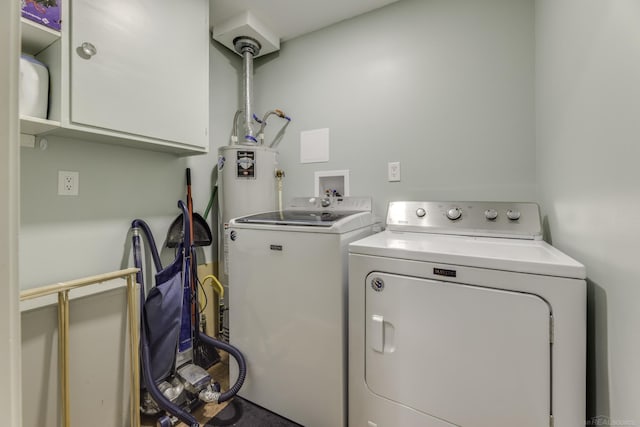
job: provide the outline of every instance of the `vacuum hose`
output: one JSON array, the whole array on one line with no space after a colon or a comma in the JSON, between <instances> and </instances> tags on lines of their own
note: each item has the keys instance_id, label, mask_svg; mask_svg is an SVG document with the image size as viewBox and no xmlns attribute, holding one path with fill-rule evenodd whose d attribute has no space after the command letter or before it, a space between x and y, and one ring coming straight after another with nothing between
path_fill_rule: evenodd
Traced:
<instances>
[{"instance_id":1,"label":"vacuum hose","mask_svg":"<svg viewBox=\"0 0 640 427\"><path fill-rule=\"evenodd\" d=\"M139 230L142 229L143 233L147 239L156 271L160 271L162 268L159 255L153 235L148 225L145 221L136 218L132 223L133 241L134 266L139 269L136 278L137 282L143 286L144 282L142 271L142 262Z\"/></svg>"},{"instance_id":2,"label":"vacuum hose","mask_svg":"<svg viewBox=\"0 0 640 427\"><path fill-rule=\"evenodd\" d=\"M227 352L234 357L238 364L239 372L238 378L232 387L228 390L220 395L218 399L218 403L224 402L236 395L242 386L246 375L246 363L244 357L237 348L231 345L213 338L201 332L198 332L198 338L207 345L220 349Z\"/></svg>"}]
</instances>

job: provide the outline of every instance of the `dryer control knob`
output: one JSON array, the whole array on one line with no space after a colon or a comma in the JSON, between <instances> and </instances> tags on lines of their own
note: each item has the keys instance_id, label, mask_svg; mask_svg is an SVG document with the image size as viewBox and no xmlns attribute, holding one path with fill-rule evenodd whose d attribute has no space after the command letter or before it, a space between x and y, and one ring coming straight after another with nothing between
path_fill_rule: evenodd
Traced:
<instances>
[{"instance_id":1,"label":"dryer control knob","mask_svg":"<svg viewBox=\"0 0 640 427\"><path fill-rule=\"evenodd\" d=\"M449 219L452 220L456 220L462 217L462 212L460 208L455 207L448 210L446 214Z\"/></svg>"},{"instance_id":2,"label":"dryer control knob","mask_svg":"<svg viewBox=\"0 0 640 427\"><path fill-rule=\"evenodd\" d=\"M514 221L519 219L521 214L520 213L519 211L510 209L508 210L507 210L506 214L509 219Z\"/></svg>"},{"instance_id":3,"label":"dryer control knob","mask_svg":"<svg viewBox=\"0 0 640 427\"><path fill-rule=\"evenodd\" d=\"M418 208L416 211L416 215L420 218L424 217L426 214L426 213L425 209L421 208Z\"/></svg>"},{"instance_id":4,"label":"dryer control knob","mask_svg":"<svg viewBox=\"0 0 640 427\"><path fill-rule=\"evenodd\" d=\"M485 212L485 218L489 220L495 220L498 216L498 212L494 209L487 209Z\"/></svg>"}]
</instances>

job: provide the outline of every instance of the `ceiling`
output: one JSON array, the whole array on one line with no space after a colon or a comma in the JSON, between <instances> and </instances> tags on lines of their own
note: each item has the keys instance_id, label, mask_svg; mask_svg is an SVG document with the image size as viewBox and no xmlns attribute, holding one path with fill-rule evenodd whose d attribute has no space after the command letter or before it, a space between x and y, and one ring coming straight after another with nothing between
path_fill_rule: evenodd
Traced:
<instances>
[{"instance_id":1,"label":"ceiling","mask_svg":"<svg viewBox=\"0 0 640 427\"><path fill-rule=\"evenodd\" d=\"M258 19L273 32L280 37L280 41L285 41L367 12L399 0L210 0L210 22L213 27L242 12L249 10Z\"/></svg>"}]
</instances>

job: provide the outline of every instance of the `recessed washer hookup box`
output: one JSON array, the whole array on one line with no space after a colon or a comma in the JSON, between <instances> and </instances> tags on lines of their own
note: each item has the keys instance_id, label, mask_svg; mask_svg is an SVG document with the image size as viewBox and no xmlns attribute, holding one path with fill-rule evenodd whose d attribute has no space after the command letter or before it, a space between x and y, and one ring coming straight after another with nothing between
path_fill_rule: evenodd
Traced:
<instances>
[{"instance_id":1,"label":"recessed washer hookup box","mask_svg":"<svg viewBox=\"0 0 640 427\"><path fill-rule=\"evenodd\" d=\"M62 0L21 0L21 13L23 17L58 31L61 29L61 22L60 7Z\"/></svg>"}]
</instances>

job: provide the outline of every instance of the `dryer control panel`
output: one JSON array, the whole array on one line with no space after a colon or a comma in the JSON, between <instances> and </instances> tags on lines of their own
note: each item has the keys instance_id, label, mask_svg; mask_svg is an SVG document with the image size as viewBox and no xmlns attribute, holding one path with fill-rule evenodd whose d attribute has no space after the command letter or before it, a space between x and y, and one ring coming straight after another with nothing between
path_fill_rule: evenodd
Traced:
<instances>
[{"instance_id":1,"label":"dryer control panel","mask_svg":"<svg viewBox=\"0 0 640 427\"><path fill-rule=\"evenodd\" d=\"M389 203L387 214L387 228L391 230L445 234L527 239L542 240L542 231L540 214L538 205L534 203L520 202L482 202L397 201Z\"/></svg>"}]
</instances>

